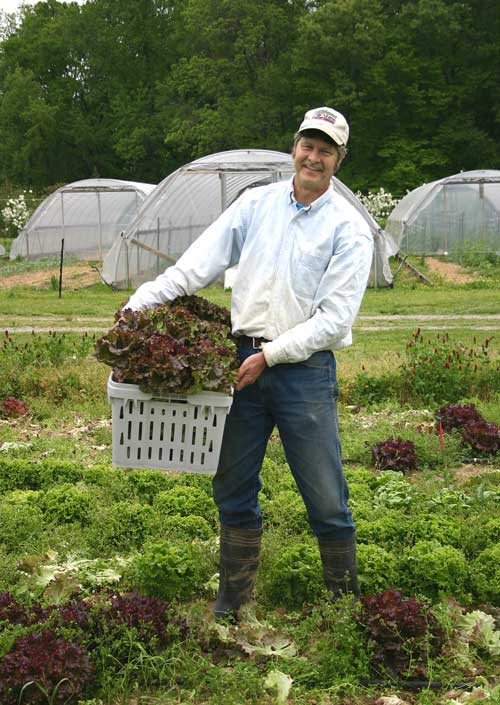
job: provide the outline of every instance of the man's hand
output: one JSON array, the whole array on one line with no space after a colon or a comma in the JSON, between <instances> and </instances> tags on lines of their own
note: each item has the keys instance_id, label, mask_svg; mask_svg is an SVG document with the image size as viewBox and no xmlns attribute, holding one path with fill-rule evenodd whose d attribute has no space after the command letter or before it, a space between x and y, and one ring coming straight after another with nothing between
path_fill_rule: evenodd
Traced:
<instances>
[{"instance_id":1,"label":"man's hand","mask_svg":"<svg viewBox=\"0 0 500 705\"><path fill-rule=\"evenodd\" d=\"M252 355L245 359L238 371L236 384L235 387L237 391L239 391L248 385L256 381L267 365L263 351Z\"/></svg>"}]
</instances>

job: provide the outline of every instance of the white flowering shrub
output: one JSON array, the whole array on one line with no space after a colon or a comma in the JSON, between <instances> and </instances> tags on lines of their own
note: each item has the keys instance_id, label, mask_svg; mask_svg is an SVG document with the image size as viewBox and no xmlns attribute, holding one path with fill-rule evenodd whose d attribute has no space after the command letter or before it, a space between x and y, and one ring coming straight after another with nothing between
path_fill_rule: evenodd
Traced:
<instances>
[{"instance_id":1,"label":"white flowering shrub","mask_svg":"<svg viewBox=\"0 0 500 705\"><path fill-rule=\"evenodd\" d=\"M9 234L13 234L24 227L30 217L32 210L28 204L27 200L31 198L32 200L32 190L24 191L16 197L8 199L5 206L1 212L4 223L9 230Z\"/></svg>"},{"instance_id":2,"label":"white flowering shrub","mask_svg":"<svg viewBox=\"0 0 500 705\"><path fill-rule=\"evenodd\" d=\"M382 225L384 224L387 218L399 201L400 200L392 196L392 194L386 191L382 187L377 191L369 191L366 195L358 191L355 195L361 202L374 218L378 222Z\"/></svg>"}]
</instances>

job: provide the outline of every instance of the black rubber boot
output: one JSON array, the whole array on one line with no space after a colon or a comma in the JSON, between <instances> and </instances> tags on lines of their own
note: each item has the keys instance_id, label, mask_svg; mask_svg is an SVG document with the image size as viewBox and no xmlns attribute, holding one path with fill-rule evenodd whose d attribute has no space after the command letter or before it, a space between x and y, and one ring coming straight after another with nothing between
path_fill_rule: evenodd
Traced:
<instances>
[{"instance_id":1,"label":"black rubber boot","mask_svg":"<svg viewBox=\"0 0 500 705\"><path fill-rule=\"evenodd\" d=\"M262 529L241 529L221 524L220 543L220 573L218 594L213 610L214 615L219 618L236 618L238 609L252 598L259 558L262 533Z\"/></svg>"},{"instance_id":2,"label":"black rubber boot","mask_svg":"<svg viewBox=\"0 0 500 705\"><path fill-rule=\"evenodd\" d=\"M358 600L360 596L359 586L357 576L356 553L356 539L354 534L351 538L339 540L322 538L318 537L318 541L323 567L323 575L327 588L332 592L334 600L343 595L350 593Z\"/></svg>"}]
</instances>

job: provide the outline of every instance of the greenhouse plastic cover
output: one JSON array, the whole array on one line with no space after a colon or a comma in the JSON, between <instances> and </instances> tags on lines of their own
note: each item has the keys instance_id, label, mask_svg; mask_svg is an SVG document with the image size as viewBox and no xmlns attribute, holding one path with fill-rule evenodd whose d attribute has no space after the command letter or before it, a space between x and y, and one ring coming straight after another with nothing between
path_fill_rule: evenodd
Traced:
<instances>
[{"instance_id":1,"label":"greenhouse plastic cover","mask_svg":"<svg viewBox=\"0 0 500 705\"><path fill-rule=\"evenodd\" d=\"M64 252L84 259L102 259L105 253L109 250L119 233L124 230L135 217L143 201L154 189L156 185L109 179L89 179L71 183L58 189L47 197L35 211L16 239L12 243L10 258L15 259L18 255L31 259L59 254L61 250L61 242L64 237Z\"/></svg>"},{"instance_id":2,"label":"greenhouse plastic cover","mask_svg":"<svg viewBox=\"0 0 500 705\"><path fill-rule=\"evenodd\" d=\"M291 155L276 151L253 149L228 151L209 155L187 164L165 178L143 204L136 218L122 236L118 238L104 260L102 276L105 281L116 288L129 288L154 278L168 266L176 261L200 234L247 188L290 178L295 171ZM375 239L376 247L371 276L371 285L386 286L393 281L387 258L398 250L353 193L337 179L333 178L334 188L352 203L368 222Z\"/></svg>"},{"instance_id":3,"label":"greenhouse plastic cover","mask_svg":"<svg viewBox=\"0 0 500 705\"><path fill-rule=\"evenodd\" d=\"M474 244L476 248L496 251L500 250L500 170L475 170L454 175L423 185L407 194L397 205L389 216L385 228L403 252L415 254L450 254L469 243Z\"/></svg>"}]
</instances>

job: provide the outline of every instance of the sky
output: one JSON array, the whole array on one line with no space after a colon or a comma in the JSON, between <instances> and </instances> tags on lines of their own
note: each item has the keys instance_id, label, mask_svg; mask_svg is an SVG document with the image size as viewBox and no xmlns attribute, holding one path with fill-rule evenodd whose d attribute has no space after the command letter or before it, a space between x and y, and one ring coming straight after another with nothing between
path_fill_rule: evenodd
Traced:
<instances>
[{"instance_id":1,"label":"sky","mask_svg":"<svg viewBox=\"0 0 500 705\"><path fill-rule=\"evenodd\" d=\"M22 0L0 0L0 10L11 13L17 11L21 4ZM25 4L33 5L40 0L24 0ZM75 0L81 4L86 0Z\"/></svg>"}]
</instances>

